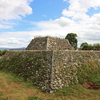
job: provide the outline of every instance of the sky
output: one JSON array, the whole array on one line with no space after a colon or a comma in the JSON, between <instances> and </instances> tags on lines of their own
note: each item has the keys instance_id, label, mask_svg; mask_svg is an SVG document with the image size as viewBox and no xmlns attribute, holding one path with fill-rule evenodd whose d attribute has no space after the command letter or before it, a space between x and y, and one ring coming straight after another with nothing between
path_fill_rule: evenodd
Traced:
<instances>
[{"instance_id":1,"label":"sky","mask_svg":"<svg viewBox=\"0 0 100 100\"><path fill-rule=\"evenodd\" d=\"M34 37L43 36L52 36L61 38L65 38L68 33L77 33L78 45L79 47L82 43L86 42L89 44L91 44L100 43L100 0L0 0L0 47L13 48L27 47L27 46Z\"/></svg>"}]
</instances>

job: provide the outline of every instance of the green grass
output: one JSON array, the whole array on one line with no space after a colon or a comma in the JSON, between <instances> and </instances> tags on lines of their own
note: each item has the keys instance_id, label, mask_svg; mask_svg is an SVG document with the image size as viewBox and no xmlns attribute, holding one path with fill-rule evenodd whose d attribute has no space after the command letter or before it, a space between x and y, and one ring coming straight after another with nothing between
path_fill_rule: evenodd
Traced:
<instances>
[{"instance_id":1,"label":"green grass","mask_svg":"<svg viewBox=\"0 0 100 100\"><path fill-rule=\"evenodd\" d=\"M78 68L78 75L79 83L83 83L85 81L89 81L100 85L100 67L97 61L89 60L88 63L86 63L82 64L80 68Z\"/></svg>"},{"instance_id":2,"label":"green grass","mask_svg":"<svg viewBox=\"0 0 100 100\"><path fill-rule=\"evenodd\" d=\"M16 76L15 74L5 72L3 71L4 70L0 71L0 100L100 100L100 89L98 90L89 89L81 84L85 82L83 81L87 81L95 83L99 85L100 85L100 69L97 67L100 67L98 63L97 65L97 62L92 60L89 60L89 62L81 65L78 70L78 74L79 84L70 85L69 87L63 87L63 89L60 89L56 90L56 92L52 94L50 94L46 92L44 92L37 87L38 86L32 85L35 83L28 82L24 80L24 78Z\"/></svg>"},{"instance_id":3,"label":"green grass","mask_svg":"<svg viewBox=\"0 0 100 100\"><path fill-rule=\"evenodd\" d=\"M37 86L33 86L33 83L25 81L22 77L19 77L13 74L8 73L0 71L0 100L54 100L49 98L51 97L48 98L49 93L48 92L46 97L45 93L41 92L40 88L39 90Z\"/></svg>"},{"instance_id":4,"label":"green grass","mask_svg":"<svg viewBox=\"0 0 100 100\"><path fill-rule=\"evenodd\" d=\"M37 97L29 97L28 100L44 100L46 99L41 99ZM47 99L50 100L55 100L53 99Z\"/></svg>"},{"instance_id":5,"label":"green grass","mask_svg":"<svg viewBox=\"0 0 100 100\"><path fill-rule=\"evenodd\" d=\"M29 82L25 82L24 79L13 74L2 72L0 72L0 100L99 100L100 98L100 89L98 90L87 89L86 87L80 84L77 84L71 85L68 87L63 87L63 89L58 89L55 93L51 94L44 92L43 92L35 86L33 86L33 84ZM97 81L96 78L95 80Z\"/></svg>"}]
</instances>

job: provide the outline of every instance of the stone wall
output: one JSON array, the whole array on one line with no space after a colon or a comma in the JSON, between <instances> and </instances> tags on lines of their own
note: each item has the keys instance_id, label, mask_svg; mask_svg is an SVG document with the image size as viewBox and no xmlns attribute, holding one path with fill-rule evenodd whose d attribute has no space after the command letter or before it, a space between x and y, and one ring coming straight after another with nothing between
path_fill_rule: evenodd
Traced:
<instances>
[{"instance_id":1,"label":"stone wall","mask_svg":"<svg viewBox=\"0 0 100 100\"><path fill-rule=\"evenodd\" d=\"M38 37L34 39L32 39L32 40L28 46L27 46L26 50L46 50L47 44L47 37Z\"/></svg>"},{"instance_id":2,"label":"stone wall","mask_svg":"<svg viewBox=\"0 0 100 100\"><path fill-rule=\"evenodd\" d=\"M17 76L21 76L22 77L26 80L33 82L33 84L37 85L39 87L43 90L48 90L50 88L51 76L52 55L53 52L51 51L30 51L32 50L28 51L24 50L25 51L9 51L5 54L7 55L4 55L2 59L0 59L0 70L4 70L8 72L16 74Z\"/></svg>"},{"instance_id":3,"label":"stone wall","mask_svg":"<svg viewBox=\"0 0 100 100\"><path fill-rule=\"evenodd\" d=\"M64 39L52 37L48 37L47 40L47 50L74 50L74 48L72 47L67 39Z\"/></svg>"},{"instance_id":4,"label":"stone wall","mask_svg":"<svg viewBox=\"0 0 100 100\"><path fill-rule=\"evenodd\" d=\"M8 53L1 59L0 60L0 70L5 70L16 74L16 75L24 77L27 80L32 82L38 86L42 89L50 92L52 90L58 89L63 87L64 86L69 86L70 84L74 84L79 82L78 70L79 72L83 71L90 69L93 70L91 67L93 65L97 67L95 68L99 68L100 66L100 52L94 51L79 51L71 50L73 51L61 50L53 50L55 51L49 50L43 50L45 51L37 50L39 51L31 50L27 50L23 51L8 51ZM88 69L84 66L82 65L86 65L84 64L89 65ZM82 67L83 67L85 68L83 69Z\"/></svg>"},{"instance_id":5,"label":"stone wall","mask_svg":"<svg viewBox=\"0 0 100 100\"><path fill-rule=\"evenodd\" d=\"M30 43L26 49L27 50L74 50L74 48L72 47L67 39L61 39L61 38L46 36L48 37L38 37L33 39Z\"/></svg>"},{"instance_id":6,"label":"stone wall","mask_svg":"<svg viewBox=\"0 0 100 100\"><path fill-rule=\"evenodd\" d=\"M100 64L100 52L94 51L66 51L62 50L64 51L55 51L53 52L52 63L52 69L51 88L54 89L58 89L63 87L64 86L68 86L72 84L78 83L79 81L78 71L80 71L80 72L84 70L83 69L85 70L84 71L90 69L92 70L96 68L92 68L91 69L92 65L91 67L92 64L94 66L92 67L96 67L95 66L99 68ZM86 69L85 65L86 65L89 67ZM83 68L81 67L85 67Z\"/></svg>"}]
</instances>

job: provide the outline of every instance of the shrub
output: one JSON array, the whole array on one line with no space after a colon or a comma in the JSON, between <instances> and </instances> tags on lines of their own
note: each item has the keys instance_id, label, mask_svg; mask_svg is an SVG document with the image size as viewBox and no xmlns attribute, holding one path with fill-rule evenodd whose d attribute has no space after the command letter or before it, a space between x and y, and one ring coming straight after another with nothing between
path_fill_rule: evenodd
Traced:
<instances>
[{"instance_id":1,"label":"shrub","mask_svg":"<svg viewBox=\"0 0 100 100\"><path fill-rule=\"evenodd\" d=\"M8 51L6 49L2 51L0 49L0 56L2 56Z\"/></svg>"}]
</instances>

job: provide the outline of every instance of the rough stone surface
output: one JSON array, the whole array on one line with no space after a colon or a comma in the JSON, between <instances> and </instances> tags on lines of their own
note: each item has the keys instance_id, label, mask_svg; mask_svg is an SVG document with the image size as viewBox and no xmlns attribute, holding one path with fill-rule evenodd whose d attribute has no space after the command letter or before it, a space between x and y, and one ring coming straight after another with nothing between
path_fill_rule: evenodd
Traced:
<instances>
[{"instance_id":1,"label":"rough stone surface","mask_svg":"<svg viewBox=\"0 0 100 100\"><path fill-rule=\"evenodd\" d=\"M20 76L24 78L24 79L29 81L36 85L44 90L50 89L50 84L51 80L50 75L51 75L51 71L52 55L52 51L45 51L47 52L43 51L8 51L1 60L0 58L0 70L2 70L2 69L15 74L18 76Z\"/></svg>"},{"instance_id":2,"label":"rough stone surface","mask_svg":"<svg viewBox=\"0 0 100 100\"><path fill-rule=\"evenodd\" d=\"M38 37L33 39L30 43L26 49L27 50L74 50L74 48L72 47L67 39L63 39L54 37L46 36L48 37Z\"/></svg>"},{"instance_id":3,"label":"rough stone surface","mask_svg":"<svg viewBox=\"0 0 100 100\"><path fill-rule=\"evenodd\" d=\"M82 65L86 64L90 64L90 63L95 61L99 62L97 63L96 63L98 67L98 64L99 63L100 63L100 52L94 51L71 51L59 50L57 51L53 51L52 64L52 68L51 83L52 81L51 86L51 88L54 89L62 88L64 86L69 86L70 84L74 84L79 82L78 78L79 76L77 74L80 69L81 72L81 69Z\"/></svg>"},{"instance_id":4,"label":"rough stone surface","mask_svg":"<svg viewBox=\"0 0 100 100\"><path fill-rule=\"evenodd\" d=\"M81 68L83 64L89 64L91 65L90 61L94 64L95 64L95 66L99 67L100 63L100 52L94 51L78 51L72 50L74 51L64 50L52 50L54 51L46 50L43 51L39 50L38 51L32 50L26 50L22 51L10 51L1 59L0 60L0 70L4 69L10 72L12 72L19 76L21 76L25 78L27 80L32 82L38 86L43 90L48 91L49 91L51 94L53 90L61 88L64 86L68 86L72 84L78 83L79 82L78 78L80 77L77 75L78 71L83 71ZM96 63L94 63L92 62L96 61ZM88 69L83 69L86 70Z\"/></svg>"},{"instance_id":5,"label":"rough stone surface","mask_svg":"<svg viewBox=\"0 0 100 100\"><path fill-rule=\"evenodd\" d=\"M93 70L93 67L90 66L95 66L94 70L98 71L98 68L100 68L100 51L83 51L73 50L73 49L69 43L68 40L64 39L56 38L46 36L48 37L40 37L33 39L26 49L27 50L19 51L8 51L0 60L0 70L5 70L16 74L16 75L24 77L27 80L32 82L43 90L47 91L51 93L56 89L63 88L61 87L67 86L67 87L72 84L78 83L79 81L78 71L79 72L81 72L89 70Z\"/></svg>"}]
</instances>

